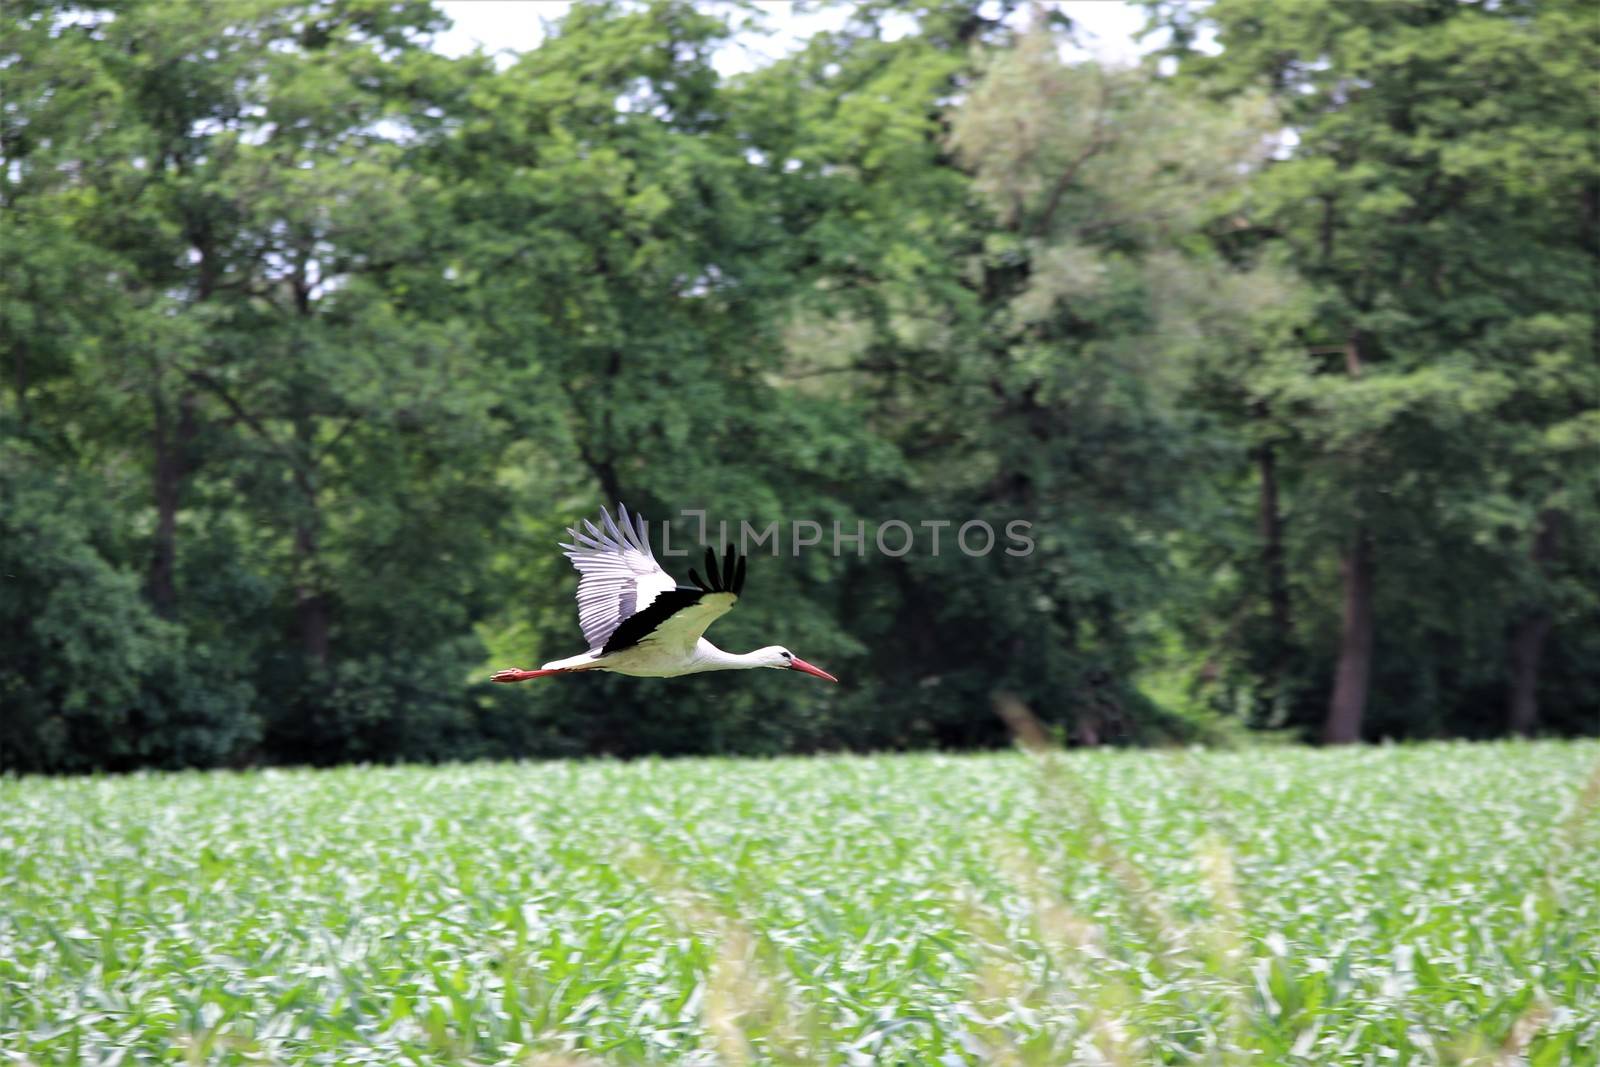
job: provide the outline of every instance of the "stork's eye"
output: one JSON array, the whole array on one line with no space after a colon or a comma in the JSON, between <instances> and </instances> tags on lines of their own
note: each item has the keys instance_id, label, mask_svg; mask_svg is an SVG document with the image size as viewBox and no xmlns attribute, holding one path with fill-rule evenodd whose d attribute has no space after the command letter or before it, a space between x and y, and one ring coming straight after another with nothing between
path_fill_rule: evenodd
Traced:
<instances>
[{"instance_id":1,"label":"stork's eye","mask_svg":"<svg viewBox=\"0 0 1600 1067\"><path fill-rule=\"evenodd\" d=\"M784 650L780 653L785 660L792 659L792 654L786 650Z\"/></svg>"}]
</instances>

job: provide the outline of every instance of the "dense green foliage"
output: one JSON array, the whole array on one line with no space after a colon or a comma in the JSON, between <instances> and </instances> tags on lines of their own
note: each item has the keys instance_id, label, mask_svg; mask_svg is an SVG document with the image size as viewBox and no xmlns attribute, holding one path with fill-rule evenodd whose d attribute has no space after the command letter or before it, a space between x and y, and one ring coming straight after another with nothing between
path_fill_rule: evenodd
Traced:
<instances>
[{"instance_id":1,"label":"dense green foliage","mask_svg":"<svg viewBox=\"0 0 1600 1067\"><path fill-rule=\"evenodd\" d=\"M1600 748L1588 741L1320 750L1078 753L1036 761L1020 754L735 761L580 762L0 780L0 1007L0 1046L39 1065L100 1062L370 1062L432 1064L1008 1064L1050 1067L1068 1062L1245 1064L1592 1064L1600 1039Z\"/></svg>"},{"instance_id":2,"label":"dense green foliage","mask_svg":"<svg viewBox=\"0 0 1600 1067\"><path fill-rule=\"evenodd\" d=\"M1223 50L1211 57L1174 49L1194 87L1223 94L1269 86L1297 140L1291 156L1265 170L1226 245L1278 247L1308 286L1309 313L1298 329L1305 344L1290 358L1217 369L1212 385L1251 418L1253 444L1277 458L1294 515L1283 538L1289 591L1332 550L1341 556L1347 596L1359 584L1366 612L1344 622L1345 645L1373 649L1330 736L1351 740L1361 726L1367 673L1385 708L1368 728L1491 730L1502 712L1501 687L1519 687L1517 661L1543 653L1563 673L1600 655L1600 406L1600 367L1595 314L1600 292L1600 154L1593 104L1576 91L1600 62L1600 24L1583 2L1356 4L1317 0L1287 9L1268 0L1220 0L1203 8ZM1600 700L1591 680L1569 691L1565 710L1593 719ZM1181 24L1196 14L1184 5L1154 5ZM1512 724L1525 728L1530 707L1512 700ZM1312 686L1284 667L1286 688Z\"/></svg>"},{"instance_id":3,"label":"dense green foliage","mask_svg":"<svg viewBox=\"0 0 1600 1067\"><path fill-rule=\"evenodd\" d=\"M55 770L163 765L995 745L1004 735L988 700L1002 686L1050 709L1063 735L1084 743L1195 737L1235 722L1339 740L1600 730L1600 359L1595 350L1600 181L1585 75L1600 61L1600 32L1579 3L1276 4L1263 0L1147 4L1154 22L1174 29L1166 61L1121 71L1062 59L1059 23L1004 4L933 0L869 3L786 58L728 77L712 61L734 39L737 8L669 0L577 4L540 46L505 66L430 50L444 20L423 0L13 1L0 28L0 702L0 768ZM572 575L553 547L563 527L619 499L692 541L686 507L732 523L817 522L822 548L752 560L749 596L712 634L726 648L782 642L846 679L837 690L758 672L652 683L589 676L507 690L486 684L489 671L576 653ZM1031 522L1030 555L933 553L923 521ZM889 519L918 531L909 555L877 553L872 532ZM866 550L827 551L864 522ZM1209 27L1222 51L1192 49Z\"/></svg>"}]
</instances>

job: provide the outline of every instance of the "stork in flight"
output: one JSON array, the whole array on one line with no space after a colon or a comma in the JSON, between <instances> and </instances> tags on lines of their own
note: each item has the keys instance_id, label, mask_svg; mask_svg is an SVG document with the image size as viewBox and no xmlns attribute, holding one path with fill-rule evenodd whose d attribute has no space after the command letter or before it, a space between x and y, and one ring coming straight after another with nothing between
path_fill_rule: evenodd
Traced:
<instances>
[{"instance_id":1,"label":"stork in flight","mask_svg":"<svg viewBox=\"0 0 1600 1067\"><path fill-rule=\"evenodd\" d=\"M745 579L745 558L729 546L719 568L715 551L706 548L706 580L690 569L691 587L681 586L658 565L650 548L646 524L641 516L631 517L620 503L618 523L602 508L602 530L584 519L585 532L569 527L572 543L560 545L581 575L577 593L580 625L591 649L584 654L547 663L537 670L504 669L490 680L507 684L554 674L600 670L638 677L673 677L710 671L765 667L798 670L835 683L838 679L780 646L768 646L742 655L723 651L702 637L711 623L731 609L737 601Z\"/></svg>"}]
</instances>

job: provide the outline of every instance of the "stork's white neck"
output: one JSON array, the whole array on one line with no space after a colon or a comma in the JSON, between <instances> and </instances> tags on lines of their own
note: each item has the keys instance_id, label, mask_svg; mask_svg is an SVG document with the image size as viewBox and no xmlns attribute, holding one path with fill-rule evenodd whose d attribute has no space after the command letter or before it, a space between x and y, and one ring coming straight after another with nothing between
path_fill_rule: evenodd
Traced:
<instances>
[{"instance_id":1,"label":"stork's white neck","mask_svg":"<svg viewBox=\"0 0 1600 1067\"><path fill-rule=\"evenodd\" d=\"M694 672L744 669L777 666L770 648L765 648L746 653L732 653L721 649L702 637L696 646Z\"/></svg>"}]
</instances>

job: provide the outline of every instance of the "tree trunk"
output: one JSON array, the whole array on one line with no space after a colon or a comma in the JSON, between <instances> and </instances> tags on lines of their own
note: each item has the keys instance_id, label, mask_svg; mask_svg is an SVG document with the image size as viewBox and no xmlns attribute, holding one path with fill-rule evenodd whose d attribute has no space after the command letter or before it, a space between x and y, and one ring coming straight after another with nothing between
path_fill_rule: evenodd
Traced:
<instances>
[{"instance_id":1,"label":"tree trunk","mask_svg":"<svg viewBox=\"0 0 1600 1067\"><path fill-rule=\"evenodd\" d=\"M1324 729L1324 742L1331 744L1351 743L1359 740L1368 695L1373 639L1373 564L1371 543L1365 531L1359 528L1349 548L1342 557L1340 566L1344 597L1341 644L1334 688Z\"/></svg>"},{"instance_id":2,"label":"tree trunk","mask_svg":"<svg viewBox=\"0 0 1600 1067\"><path fill-rule=\"evenodd\" d=\"M297 413L293 420L294 442L293 481L300 494L301 511L295 521L293 543L295 559L296 589L295 615L303 652L316 665L326 667L330 660L330 604L323 587L319 563L321 522L316 477L315 428L311 417L305 413L310 406L297 390L292 403Z\"/></svg>"},{"instance_id":3,"label":"tree trunk","mask_svg":"<svg viewBox=\"0 0 1600 1067\"><path fill-rule=\"evenodd\" d=\"M1278 487L1275 452L1270 444L1263 444L1256 450L1260 482L1259 521L1262 561L1267 583L1270 616L1279 643L1286 646L1292 622L1291 607L1286 571L1281 512L1279 508Z\"/></svg>"},{"instance_id":4,"label":"tree trunk","mask_svg":"<svg viewBox=\"0 0 1600 1067\"><path fill-rule=\"evenodd\" d=\"M298 571L301 577L296 586L295 617L303 651L307 657L319 666L326 666L330 658L330 636L329 607L326 595L320 590L316 576L317 555L319 550L317 533L312 520L296 523L294 542Z\"/></svg>"},{"instance_id":5,"label":"tree trunk","mask_svg":"<svg viewBox=\"0 0 1600 1067\"><path fill-rule=\"evenodd\" d=\"M152 393L153 421L153 493L157 516L156 528L147 578L147 594L156 613L163 618L173 619L178 611L175 578L177 547L176 517L182 501L183 484L190 472L190 449L197 432L197 397L186 387L178 395L176 427L172 423L172 417L165 395L158 384ZM216 283L216 262L209 250L209 241L203 231L194 237L194 250L199 257L196 280L196 305L210 300Z\"/></svg>"},{"instance_id":6,"label":"tree trunk","mask_svg":"<svg viewBox=\"0 0 1600 1067\"><path fill-rule=\"evenodd\" d=\"M177 550L176 518L181 502L183 482L188 472L187 451L196 433L195 397L186 391L179 397L177 423L173 427L170 410L158 393L154 399L153 462L153 491L157 515L156 528L147 578L147 594L156 613L167 620L176 615L175 569Z\"/></svg>"},{"instance_id":7,"label":"tree trunk","mask_svg":"<svg viewBox=\"0 0 1600 1067\"><path fill-rule=\"evenodd\" d=\"M600 485L603 496L603 501L608 508L613 508L626 499L615 465L608 459L591 461L591 469Z\"/></svg>"},{"instance_id":8,"label":"tree trunk","mask_svg":"<svg viewBox=\"0 0 1600 1067\"><path fill-rule=\"evenodd\" d=\"M1512 680L1508 711L1508 724L1511 732L1525 736L1532 736L1535 732L1538 720L1537 689L1539 666L1544 644L1551 622L1549 614L1541 611L1525 617L1518 623L1513 634L1510 651L1512 674Z\"/></svg>"},{"instance_id":9,"label":"tree trunk","mask_svg":"<svg viewBox=\"0 0 1600 1067\"><path fill-rule=\"evenodd\" d=\"M1538 724L1537 688L1540 664L1545 640L1552 623L1550 611L1541 605L1528 611L1516 622L1510 644L1511 684L1508 706L1508 726L1512 732L1525 736L1532 736ZM1530 554L1537 571L1543 573L1556 553L1558 514L1551 509L1540 514Z\"/></svg>"}]
</instances>

